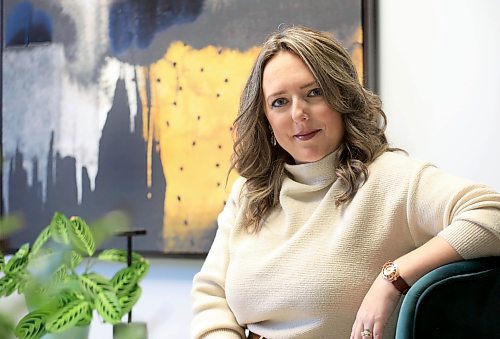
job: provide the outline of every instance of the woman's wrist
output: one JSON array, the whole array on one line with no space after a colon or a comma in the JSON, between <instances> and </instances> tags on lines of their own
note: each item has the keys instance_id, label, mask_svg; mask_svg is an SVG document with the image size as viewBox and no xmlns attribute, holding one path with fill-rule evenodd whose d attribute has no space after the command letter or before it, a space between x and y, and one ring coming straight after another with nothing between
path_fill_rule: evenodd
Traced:
<instances>
[{"instance_id":1,"label":"woman's wrist","mask_svg":"<svg viewBox=\"0 0 500 339\"><path fill-rule=\"evenodd\" d=\"M400 274L399 267L397 263L392 261L387 261L382 267L381 274L383 279L392 284L395 289L404 295L410 288L409 284L405 280Z\"/></svg>"},{"instance_id":2,"label":"woman's wrist","mask_svg":"<svg viewBox=\"0 0 500 339\"><path fill-rule=\"evenodd\" d=\"M390 299L399 299L401 295L401 293L393 286L391 282L387 281L382 275L383 274L379 274L373 285L371 286L379 291L379 293L383 293L383 297L386 297Z\"/></svg>"}]
</instances>

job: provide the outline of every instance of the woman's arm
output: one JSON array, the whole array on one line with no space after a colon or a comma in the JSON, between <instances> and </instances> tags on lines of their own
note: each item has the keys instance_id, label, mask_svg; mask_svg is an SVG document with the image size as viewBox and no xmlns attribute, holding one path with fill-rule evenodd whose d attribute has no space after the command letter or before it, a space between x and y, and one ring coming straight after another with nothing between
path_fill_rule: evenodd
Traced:
<instances>
[{"instance_id":1,"label":"woman's arm","mask_svg":"<svg viewBox=\"0 0 500 339\"><path fill-rule=\"evenodd\" d=\"M393 285L380 274L379 274L366 295L358 311L356 319L352 329L351 338L361 338L361 332L366 329L373 330L373 338L382 338L383 331L388 320L399 301L401 294ZM393 261L398 265L400 276L411 286L421 277L425 274L434 269L445 264L463 259L448 242L440 236L436 236L420 247Z\"/></svg>"},{"instance_id":2,"label":"woman's arm","mask_svg":"<svg viewBox=\"0 0 500 339\"><path fill-rule=\"evenodd\" d=\"M396 263L401 277L411 286L421 277L437 267L459 260L492 255L500 255L500 195L489 188L446 173L430 165L421 168L409 185L407 201L407 215L409 227L414 239L416 249L398 258L388 258ZM373 338L381 338L386 323L398 304L401 294L393 285L379 274L367 293L358 311L351 333L351 338L362 338L361 332L367 329L373 332Z\"/></svg>"}]
</instances>

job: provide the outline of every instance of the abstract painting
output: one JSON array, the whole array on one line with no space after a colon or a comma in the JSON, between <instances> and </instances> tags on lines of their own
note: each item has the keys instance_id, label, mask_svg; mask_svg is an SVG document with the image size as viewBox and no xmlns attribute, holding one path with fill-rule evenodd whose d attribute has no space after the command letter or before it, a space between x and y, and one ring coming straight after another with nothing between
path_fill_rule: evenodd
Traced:
<instances>
[{"instance_id":1,"label":"abstract painting","mask_svg":"<svg viewBox=\"0 0 500 339\"><path fill-rule=\"evenodd\" d=\"M333 33L351 53L361 74L363 74L363 44L362 1L345 0L94 0L76 1L54 0L3 0L2 23L2 214L20 213L25 221L25 228L8 239L8 247L15 248L33 239L48 222L55 211L81 216L90 222L113 210L123 210L130 214L134 228L145 228L148 234L133 241L137 251L171 255L202 255L208 251L216 231L216 219L223 206L237 173L228 174L232 149L232 123L236 115L241 90L263 40L280 25L302 24Z\"/></svg>"}]
</instances>

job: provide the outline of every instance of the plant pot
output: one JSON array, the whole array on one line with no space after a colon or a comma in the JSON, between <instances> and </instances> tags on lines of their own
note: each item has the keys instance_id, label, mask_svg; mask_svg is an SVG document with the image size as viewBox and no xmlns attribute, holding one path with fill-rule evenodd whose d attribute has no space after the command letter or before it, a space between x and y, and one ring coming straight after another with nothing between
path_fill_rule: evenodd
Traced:
<instances>
[{"instance_id":1,"label":"plant pot","mask_svg":"<svg viewBox=\"0 0 500 339\"><path fill-rule=\"evenodd\" d=\"M41 337L41 339L69 339L67 338L76 339L88 339L89 333L89 326L75 326L61 333L49 333Z\"/></svg>"},{"instance_id":2,"label":"plant pot","mask_svg":"<svg viewBox=\"0 0 500 339\"><path fill-rule=\"evenodd\" d=\"M120 323L113 326L113 339L147 339L148 336L147 331L147 324L143 322L132 322L130 323Z\"/></svg>"}]
</instances>

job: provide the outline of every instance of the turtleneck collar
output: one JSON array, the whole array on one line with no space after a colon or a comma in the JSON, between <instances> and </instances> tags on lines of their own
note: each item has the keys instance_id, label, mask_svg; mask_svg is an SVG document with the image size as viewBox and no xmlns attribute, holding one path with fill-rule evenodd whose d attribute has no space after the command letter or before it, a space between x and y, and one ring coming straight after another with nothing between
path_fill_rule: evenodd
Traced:
<instances>
[{"instance_id":1,"label":"turtleneck collar","mask_svg":"<svg viewBox=\"0 0 500 339\"><path fill-rule=\"evenodd\" d=\"M285 169L290 175L290 179L302 184L314 186L319 185L324 186L332 184L335 181L336 177L335 171L337 163L337 151L334 151L318 161L296 165L285 164Z\"/></svg>"}]
</instances>

